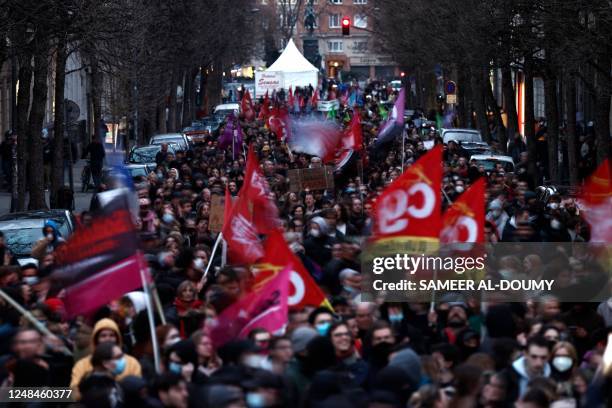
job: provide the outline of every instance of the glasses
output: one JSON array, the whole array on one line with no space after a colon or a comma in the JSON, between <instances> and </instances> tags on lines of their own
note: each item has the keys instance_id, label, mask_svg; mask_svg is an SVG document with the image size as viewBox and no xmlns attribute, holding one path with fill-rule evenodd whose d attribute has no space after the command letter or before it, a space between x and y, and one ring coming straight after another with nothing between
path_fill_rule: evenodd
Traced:
<instances>
[{"instance_id":1,"label":"glasses","mask_svg":"<svg viewBox=\"0 0 612 408\"><path fill-rule=\"evenodd\" d=\"M334 338L347 337L351 337L351 334L347 331L348 332L344 332L334 333L333 336Z\"/></svg>"}]
</instances>

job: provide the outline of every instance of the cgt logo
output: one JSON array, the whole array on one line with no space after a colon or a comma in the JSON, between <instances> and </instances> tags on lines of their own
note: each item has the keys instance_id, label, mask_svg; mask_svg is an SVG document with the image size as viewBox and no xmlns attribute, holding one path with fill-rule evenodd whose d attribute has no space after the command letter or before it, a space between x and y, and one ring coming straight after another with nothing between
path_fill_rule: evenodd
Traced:
<instances>
[{"instance_id":1,"label":"cgt logo","mask_svg":"<svg viewBox=\"0 0 612 408\"><path fill-rule=\"evenodd\" d=\"M478 224L472 217L464 216L460 216L454 224L443 229L441 234L443 242L456 243L475 243L478 239Z\"/></svg>"},{"instance_id":2,"label":"cgt logo","mask_svg":"<svg viewBox=\"0 0 612 408\"><path fill-rule=\"evenodd\" d=\"M380 233L385 234L394 234L403 231L408 227L410 219L424 219L431 216L436 206L437 194L426 182L418 182L406 190L397 190L389 192L380 202L380 209L378 212L378 224Z\"/></svg>"}]
</instances>

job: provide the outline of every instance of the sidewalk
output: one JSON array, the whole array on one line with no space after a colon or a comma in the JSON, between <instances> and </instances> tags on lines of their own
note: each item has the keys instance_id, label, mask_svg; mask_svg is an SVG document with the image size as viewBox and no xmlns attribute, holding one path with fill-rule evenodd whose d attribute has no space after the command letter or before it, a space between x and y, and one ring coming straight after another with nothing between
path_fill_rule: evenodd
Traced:
<instances>
[{"instance_id":1,"label":"sidewalk","mask_svg":"<svg viewBox=\"0 0 612 408\"><path fill-rule=\"evenodd\" d=\"M81 174L86 163L86 160L79 160L73 167L72 171L73 175L74 189L75 209L78 213L84 210L88 210L93 192L91 189L86 193L82 193ZM11 193L3 189L0 193L0 214L4 214L10 211L11 205ZM65 176L65 186L69 185L68 173ZM45 191L47 203L49 205L49 191ZM27 199L26 204L27 206Z\"/></svg>"},{"instance_id":2,"label":"sidewalk","mask_svg":"<svg viewBox=\"0 0 612 408\"><path fill-rule=\"evenodd\" d=\"M73 166L72 170L74 187L75 211L78 212L89 209L91 199L94 191L90 189L87 193L82 193L81 175L87 160L83 160L79 159ZM120 165L124 163L125 151L118 149L114 151L107 144L105 147L106 151L105 166L116 165ZM0 214L4 214L10 211L11 205L11 193L3 189L0 193ZM65 176L64 184L69 187L69 182L68 173ZM49 192L45 191L47 204L49 204Z\"/></svg>"}]
</instances>

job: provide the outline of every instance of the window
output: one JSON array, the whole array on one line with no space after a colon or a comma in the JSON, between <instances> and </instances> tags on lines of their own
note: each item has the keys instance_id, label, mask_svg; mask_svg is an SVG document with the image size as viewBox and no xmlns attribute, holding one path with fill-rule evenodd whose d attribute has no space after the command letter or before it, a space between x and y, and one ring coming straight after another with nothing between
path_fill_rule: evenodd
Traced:
<instances>
[{"instance_id":1,"label":"window","mask_svg":"<svg viewBox=\"0 0 612 408\"><path fill-rule=\"evenodd\" d=\"M343 50L343 42L340 40L336 40L334 41L329 41L328 44L328 48L329 52L342 52Z\"/></svg>"},{"instance_id":2,"label":"window","mask_svg":"<svg viewBox=\"0 0 612 408\"><path fill-rule=\"evenodd\" d=\"M338 5L340 5L344 2L341 0L330 0L330 3Z\"/></svg>"},{"instance_id":3,"label":"window","mask_svg":"<svg viewBox=\"0 0 612 408\"><path fill-rule=\"evenodd\" d=\"M341 19L339 14L330 14L329 17L329 28L340 28L340 21Z\"/></svg>"},{"instance_id":4,"label":"window","mask_svg":"<svg viewBox=\"0 0 612 408\"><path fill-rule=\"evenodd\" d=\"M536 118L541 117L546 117L545 110L545 99L544 82L542 78L534 78L534 85L533 83L534 89L534 113Z\"/></svg>"},{"instance_id":5,"label":"window","mask_svg":"<svg viewBox=\"0 0 612 408\"><path fill-rule=\"evenodd\" d=\"M353 0L353 4L367 4L367 0Z\"/></svg>"},{"instance_id":6,"label":"window","mask_svg":"<svg viewBox=\"0 0 612 408\"><path fill-rule=\"evenodd\" d=\"M355 15L354 18L354 27L359 28L367 28L367 16L363 15Z\"/></svg>"},{"instance_id":7,"label":"window","mask_svg":"<svg viewBox=\"0 0 612 408\"><path fill-rule=\"evenodd\" d=\"M367 52L368 46L368 45L367 41L355 41L353 44L353 51L357 53L363 53Z\"/></svg>"}]
</instances>

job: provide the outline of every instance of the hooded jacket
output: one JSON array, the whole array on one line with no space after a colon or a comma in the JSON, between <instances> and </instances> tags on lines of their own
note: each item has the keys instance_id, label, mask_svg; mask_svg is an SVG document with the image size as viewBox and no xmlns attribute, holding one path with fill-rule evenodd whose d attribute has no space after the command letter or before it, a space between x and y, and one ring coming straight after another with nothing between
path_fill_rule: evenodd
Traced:
<instances>
[{"instance_id":1,"label":"hooded jacket","mask_svg":"<svg viewBox=\"0 0 612 408\"><path fill-rule=\"evenodd\" d=\"M526 364L525 357L523 356L514 361L511 367L508 368L509 374L507 377L508 383L508 400L516 401L516 400L524 395L527 390L528 383L531 379L526 370ZM551 373L550 365L547 363L544 367L541 377L550 377Z\"/></svg>"},{"instance_id":2,"label":"hooded jacket","mask_svg":"<svg viewBox=\"0 0 612 408\"><path fill-rule=\"evenodd\" d=\"M51 220L47 220L44 224L42 229L43 237L36 242L33 246L31 252L33 257L41 261L47 253L53 251L61 243L65 242L64 238L60 234L59 227L55 221ZM52 228L54 238L50 243L44 235L46 228Z\"/></svg>"},{"instance_id":3,"label":"hooded jacket","mask_svg":"<svg viewBox=\"0 0 612 408\"><path fill-rule=\"evenodd\" d=\"M70 385L73 390L76 399L81 398L78 394L78 388L79 384L84 377L94 369L91 363L91 354L76 362L72 370L72 373ZM122 347L122 339L120 331L116 323L112 320L108 318L100 319L95 325L91 337L91 347L92 353L97 344L96 339L97 336L102 330L107 329L113 330L116 334L118 339L118 346ZM140 363L132 356L125 354L126 364L125 370L122 373L115 377L115 380L119 381L126 377L131 376L142 377Z\"/></svg>"}]
</instances>

